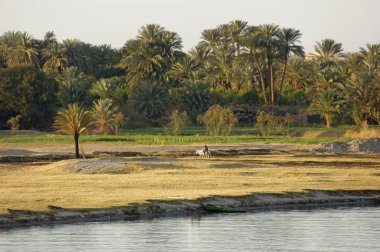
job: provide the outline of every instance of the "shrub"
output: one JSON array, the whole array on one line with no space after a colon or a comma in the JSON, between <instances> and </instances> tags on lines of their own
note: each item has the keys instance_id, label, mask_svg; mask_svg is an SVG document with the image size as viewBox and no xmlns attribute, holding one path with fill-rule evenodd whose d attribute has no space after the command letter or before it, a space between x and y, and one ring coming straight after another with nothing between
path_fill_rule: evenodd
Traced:
<instances>
[{"instance_id":1,"label":"shrub","mask_svg":"<svg viewBox=\"0 0 380 252\"><path fill-rule=\"evenodd\" d=\"M199 117L198 119L200 123L204 124L207 130L210 135L229 135L232 130L238 121L231 108L223 107L217 104L210 107L204 114L204 115Z\"/></svg>"},{"instance_id":2,"label":"shrub","mask_svg":"<svg viewBox=\"0 0 380 252\"><path fill-rule=\"evenodd\" d=\"M165 130L167 134L172 135L180 135L182 132L185 126L187 126L189 123L189 118L186 112L187 111L181 112L178 111L178 110L174 110L176 111L173 111L170 117L171 122L170 123L166 125Z\"/></svg>"},{"instance_id":3,"label":"shrub","mask_svg":"<svg viewBox=\"0 0 380 252\"><path fill-rule=\"evenodd\" d=\"M283 125L279 119L279 118L274 115L270 113L267 113L263 111L259 111L257 114L255 128L257 128L260 134L264 136L271 135L281 134L285 131Z\"/></svg>"},{"instance_id":4,"label":"shrub","mask_svg":"<svg viewBox=\"0 0 380 252\"><path fill-rule=\"evenodd\" d=\"M20 119L23 117L20 115L16 115L18 116L11 117L7 122L7 123L10 128L12 132L12 134L16 134L20 127Z\"/></svg>"}]
</instances>

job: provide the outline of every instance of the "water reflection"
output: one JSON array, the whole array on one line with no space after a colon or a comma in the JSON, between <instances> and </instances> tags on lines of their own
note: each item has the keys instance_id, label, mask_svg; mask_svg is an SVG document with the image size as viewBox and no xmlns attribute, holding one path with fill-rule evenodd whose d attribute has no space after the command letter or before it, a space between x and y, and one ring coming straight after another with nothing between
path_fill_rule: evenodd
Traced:
<instances>
[{"instance_id":1,"label":"water reflection","mask_svg":"<svg viewBox=\"0 0 380 252\"><path fill-rule=\"evenodd\" d=\"M378 240L380 236L380 207L361 207L359 208L338 208L286 211L275 211L241 214L229 214L201 216L194 216L179 218L167 218L148 220L139 220L127 222L91 223L72 225L63 225L36 227L9 230L0 232L0 251L122 251L380 251L380 246Z\"/></svg>"}]
</instances>

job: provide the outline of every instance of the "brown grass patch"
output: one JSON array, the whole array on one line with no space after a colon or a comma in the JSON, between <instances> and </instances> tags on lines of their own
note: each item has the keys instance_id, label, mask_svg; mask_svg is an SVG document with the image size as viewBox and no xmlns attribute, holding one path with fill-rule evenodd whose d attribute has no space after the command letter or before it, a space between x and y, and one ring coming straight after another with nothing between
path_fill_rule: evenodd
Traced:
<instances>
[{"instance_id":1,"label":"brown grass patch","mask_svg":"<svg viewBox=\"0 0 380 252\"><path fill-rule=\"evenodd\" d=\"M102 208L117 206L123 206L134 203L142 203L148 200L195 199L212 195L231 196L239 196L254 193L271 193L302 192L309 189L322 190L380 190L380 161L376 155L345 155L341 156L321 155L298 155L282 153L284 154L244 156L238 157L223 157L216 159L181 158L177 159L164 158L131 158L119 159L120 169L116 173L112 172L113 166L108 166L104 163L100 165L101 169L98 173L81 173L74 168L75 161L33 165L23 164L15 165L3 163L0 167L0 214L6 214L8 209L15 209L39 211L49 211L48 205L77 209ZM107 159L93 159L101 163ZM68 170L67 165L73 167Z\"/></svg>"}]
</instances>

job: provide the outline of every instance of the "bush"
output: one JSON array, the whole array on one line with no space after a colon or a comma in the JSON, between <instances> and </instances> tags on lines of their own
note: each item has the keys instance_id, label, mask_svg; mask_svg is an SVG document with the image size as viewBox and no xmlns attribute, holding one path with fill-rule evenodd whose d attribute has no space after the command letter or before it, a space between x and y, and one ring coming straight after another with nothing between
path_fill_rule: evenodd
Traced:
<instances>
[{"instance_id":1,"label":"bush","mask_svg":"<svg viewBox=\"0 0 380 252\"><path fill-rule=\"evenodd\" d=\"M12 134L16 134L20 127L20 119L23 117L20 115L16 115L18 116L11 117L7 122L7 123L11 130Z\"/></svg>"},{"instance_id":2,"label":"bush","mask_svg":"<svg viewBox=\"0 0 380 252\"><path fill-rule=\"evenodd\" d=\"M173 111L170 117L171 122L170 123L166 125L165 130L167 134L172 135L180 135L182 132L185 126L187 126L189 123L189 118L186 112L187 111L181 112L178 111L178 110L174 110L176 111Z\"/></svg>"},{"instance_id":3,"label":"bush","mask_svg":"<svg viewBox=\"0 0 380 252\"><path fill-rule=\"evenodd\" d=\"M214 136L219 135L229 135L232 130L238 121L231 108L226 108L216 104L209 108L204 114L204 115L199 117L198 120L200 123L204 124L209 134Z\"/></svg>"},{"instance_id":4,"label":"bush","mask_svg":"<svg viewBox=\"0 0 380 252\"><path fill-rule=\"evenodd\" d=\"M255 128L257 128L260 134L264 136L272 135L281 134L284 132L284 128L279 118L274 115L270 113L267 113L263 111L259 111L257 114Z\"/></svg>"}]
</instances>

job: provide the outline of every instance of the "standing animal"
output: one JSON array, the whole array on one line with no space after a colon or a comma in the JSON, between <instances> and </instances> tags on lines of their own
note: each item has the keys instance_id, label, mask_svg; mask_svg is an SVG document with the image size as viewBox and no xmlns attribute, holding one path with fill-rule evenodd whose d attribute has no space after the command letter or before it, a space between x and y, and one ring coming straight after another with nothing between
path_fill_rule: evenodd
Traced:
<instances>
[{"instance_id":1,"label":"standing animal","mask_svg":"<svg viewBox=\"0 0 380 252\"><path fill-rule=\"evenodd\" d=\"M211 151L207 150L206 152L204 149L199 149L201 150L196 150L196 155L199 155L197 156L202 157L211 158L212 154L211 155Z\"/></svg>"}]
</instances>

